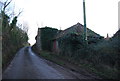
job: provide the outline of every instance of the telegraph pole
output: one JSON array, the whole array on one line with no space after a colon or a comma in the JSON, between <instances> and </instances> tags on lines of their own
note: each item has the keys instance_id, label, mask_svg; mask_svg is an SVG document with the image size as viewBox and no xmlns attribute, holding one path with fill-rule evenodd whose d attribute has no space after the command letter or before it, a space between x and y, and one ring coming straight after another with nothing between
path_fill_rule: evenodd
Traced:
<instances>
[{"instance_id":1,"label":"telegraph pole","mask_svg":"<svg viewBox=\"0 0 120 81\"><path fill-rule=\"evenodd\" d=\"M83 0L83 8L84 20L84 40L87 45L87 34L86 21L86 15L85 4L85 0Z\"/></svg>"}]
</instances>

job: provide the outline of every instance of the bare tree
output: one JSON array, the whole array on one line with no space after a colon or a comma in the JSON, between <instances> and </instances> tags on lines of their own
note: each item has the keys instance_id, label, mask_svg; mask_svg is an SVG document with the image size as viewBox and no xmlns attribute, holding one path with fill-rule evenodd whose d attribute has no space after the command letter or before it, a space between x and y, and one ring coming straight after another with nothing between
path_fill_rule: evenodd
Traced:
<instances>
[{"instance_id":1,"label":"bare tree","mask_svg":"<svg viewBox=\"0 0 120 81\"><path fill-rule=\"evenodd\" d=\"M10 4L12 1L13 0L11 0L7 0L4 2L0 2L4 4L3 5L2 9L3 7L2 11L6 14L8 12L10 14L7 14L10 18L10 22L14 17L17 17L18 18L21 14L23 11L23 9L19 9L19 10L18 14L15 14L15 4L13 5L13 9L10 9L10 6L8 10L7 8ZM9 12L10 11L12 12Z\"/></svg>"},{"instance_id":2,"label":"bare tree","mask_svg":"<svg viewBox=\"0 0 120 81\"><path fill-rule=\"evenodd\" d=\"M7 0L4 2L3 11L5 12L6 9L9 4L10 4L12 0L9 1Z\"/></svg>"},{"instance_id":3,"label":"bare tree","mask_svg":"<svg viewBox=\"0 0 120 81\"><path fill-rule=\"evenodd\" d=\"M27 33L28 33L29 27L28 23L24 21L22 26L22 30L23 30Z\"/></svg>"}]
</instances>

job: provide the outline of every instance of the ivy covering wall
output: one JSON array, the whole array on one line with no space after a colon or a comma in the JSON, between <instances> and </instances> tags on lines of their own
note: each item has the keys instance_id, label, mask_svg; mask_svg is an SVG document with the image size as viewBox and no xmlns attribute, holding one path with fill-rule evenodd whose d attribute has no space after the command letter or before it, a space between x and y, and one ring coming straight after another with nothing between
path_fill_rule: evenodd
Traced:
<instances>
[{"instance_id":1,"label":"ivy covering wall","mask_svg":"<svg viewBox=\"0 0 120 81\"><path fill-rule=\"evenodd\" d=\"M59 54L69 56L73 58L74 58L74 55L76 57L75 53L76 55L75 51L76 53L77 50L85 48L86 45L84 39L83 38L83 34L79 34L79 35L75 33L68 33L68 34L64 36L59 38L58 40L59 42L59 46L61 53ZM97 37L89 36L88 39L87 43L88 41L88 45L93 44L95 44L99 42L103 39L101 36Z\"/></svg>"},{"instance_id":2,"label":"ivy covering wall","mask_svg":"<svg viewBox=\"0 0 120 81\"><path fill-rule=\"evenodd\" d=\"M42 50L52 51L53 43L53 41L52 41L56 35L58 31L58 29L47 27L43 28L41 28L41 45L42 43L41 47L42 45Z\"/></svg>"}]
</instances>

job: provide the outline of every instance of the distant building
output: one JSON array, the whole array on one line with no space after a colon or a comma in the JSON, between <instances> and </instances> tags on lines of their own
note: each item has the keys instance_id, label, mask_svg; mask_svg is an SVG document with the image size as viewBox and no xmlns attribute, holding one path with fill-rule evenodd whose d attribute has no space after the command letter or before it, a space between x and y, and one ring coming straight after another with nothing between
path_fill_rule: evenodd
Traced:
<instances>
[{"instance_id":1,"label":"distant building","mask_svg":"<svg viewBox=\"0 0 120 81\"><path fill-rule=\"evenodd\" d=\"M58 30L54 28L49 27L46 27L42 28L38 28L38 33L36 37L36 45L39 51L44 50L48 51L52 51L52 40L57 33Z\"/></svg>"},{"instance_id":2,"label":"distant building","mask_svg":"<svg viewBox=\"0 0 120 81\"><path fill-rule=\"evenodd\" d=\"M38 30L36 38L36 47L39 52L42 50L41 45L41 29L39 27Z\"/></svg>"},{"instance_id":3,"label":"distant building","mask_svg":"<svg viewBox=\"0 0 120 81\"><path fill-rule=\"evenodd\" d=\"M52 31L49 32L44 31L44 34L45 32L48 33L48 36L46 36L46 39L47 37L51 39L46 41L46 40L44 40L44 43L46 43L46 44L42 44L43 41L43 39L41 39L43 35L41 36L41 33L43 33L43 30L47 30L47 28L38 28L38 32L36 37L36 47L37 47L38 51L45 50L43 47L43 46L47 44L48 49L50 47L52 46L51 50L52 49L52 51L57 54L59 54L60 51L60 47L59 47L60 46L58 41L61 38L64 37L65 35L73 33L72 34L75 34L76 36L83 35L84 32L84 26L82 24L78 23L64 30L56 30L56 29L52 29ZM88 44L91 44L91 43L96 43L96 40L97 40L102 37L101 36L93 31L87 28L87 37L88 37L88 39L93 39L93 40L88 41ZM53 30L57 31L55 35L53 35L51 34L51 35L49 35L51 33L53 32ZM52 41L52 43L50 44L51 46L49 46L49 41ZM50 36L50 37L48 37L48 36ZM52 44L52 45L51 45Z\"/></svg>"},{"instance_id":4,"label":"distant building","mask_svg":"<svg viewBox=\"0 0 120 81\"><path fill-rule=\"evenodd\" d=\"M60 52L58 39L68 34L73 33L77 35L82 35L84 32L84 26L82 24L78 23L62 31L56 35L56 36L53 40L53 50L55 53L59 53ZM93 37L94 40L94 38L98 38L102 37L98 34L87 28L87 36L88 38ZM89 41L89 43L90 43L94 41Z\"/></svg>"}]
</instances>

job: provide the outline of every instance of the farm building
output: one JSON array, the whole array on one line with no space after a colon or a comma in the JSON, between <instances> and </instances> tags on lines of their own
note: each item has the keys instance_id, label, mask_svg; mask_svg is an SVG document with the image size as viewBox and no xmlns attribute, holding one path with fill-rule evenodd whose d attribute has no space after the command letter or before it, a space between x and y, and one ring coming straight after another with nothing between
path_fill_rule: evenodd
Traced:
<instances>
[{"instance_id":1,"label":"farm building","mask_svg":"<svg viewBox=\"0 0 120 81\"><path fill-rule=\"evenodd\" d=\"M38 35L36 37L36 45L38 49L39 50L43 50L52 51L56 53L59 53L61 49L60 48L60 44L59 39L60 39L68 35L69 34L73 34L77 36L81 36L80 35L82 36L84 32L84 28L82 24L78 23L64 30L59 30L52 28L47 27L43 28L38 28ZM87 28L87 35L88 39L91 39L88 41L88 45L89 44L97 42L93 40L96 39L101 38L101 36L93 31Z\"/></svg>"}]
</instances>

